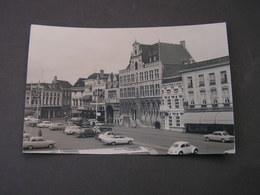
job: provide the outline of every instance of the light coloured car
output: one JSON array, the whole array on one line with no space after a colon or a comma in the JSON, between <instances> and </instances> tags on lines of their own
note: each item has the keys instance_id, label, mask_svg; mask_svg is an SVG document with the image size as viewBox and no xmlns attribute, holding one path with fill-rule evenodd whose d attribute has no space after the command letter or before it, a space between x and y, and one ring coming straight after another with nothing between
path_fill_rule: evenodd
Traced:
<instances>
[{"instance_id":1,"label":"light coloured car","mask_svg":"<svg viewBox=\"0 0 260 195\"><path fill-rule=\"evenodd\" d=\"M26 149L33 150L31 149L38 148L53 148L55 145L55 141L49 140L45 140L44 138L40 137L29 137L31 138L27 141L23 141L23 148Z\"/></svg>"},{"instance_id":2,"label":"light coloured car","mask_svg":"<svg viewBox=\"0 0 260 195\"><path fill-rule=\"evenodd\" d=\"M49 125L49 129L52 130L64 130L66 127L66 125L62 123L51 123L53 124Z\"/></svg>"},{"instance_id":3,"label":"light coloured car","mask_svg":"<svg viewBox=\"0 0 260 195\"><path fill-rule=\"evenodd\" d=\"M33 118L35 119L29 119L31 120L27 121L28 126L36 127L38 123L39 124L41 122L40 119Z\"/></svg>"},{"instance_id":4,"label":"light coloured car","mask_svg":"<svg viewBox=\"0 0 260 195\"><path fill-rule=\"evenodd\" d=\"M234 136L230 135L225 131L216 131L211 134L204 135L204 139L207 141L221 141L222 143L229 142L233 142L234 140Z\"/></svg>"},{"instance_id":5,"label":"light coloured car","mask_svg":"<svg viewBox=\"0 0 260 195\"><path fill-rule=\"evenodd\" d=\"M102 139L102 143L103 141L104 143L113 145L120 144L132 144L134 140L133 138L126 137L122 135L115 135L111 137L105 137Z\"/></svg>"},{"instance_id":6,"label":"light coloured car","mask_svg":"<svg viewBox=\"0 0 260 195\"><path fill-rule=\"evenodd\" d=\"M98 140L102 141L104 138L109 137L113 137L114 135L114 133L110 131L108 131L106 132L100 133L97 137Z\"/></svg>"},{"instance_id":7,"label":"light coloured car","mask_svg":"<svg viewBox=\"0 0 260 195\"><path fill-rule=\"evenodd\" d=\"M65 134L70 135L77 134L82 131L82 128L80 126L72 125L70 126L66 126L65 130L64 131Z\"/></svg>"},{"instance_id":8,"label":"light coloured car","mask_svg":"<svg viewBox=\"0 0 260 195\"><path fill-rule=\"evenodd\" d=\"M24 118L24 121L29 121L35 119L35 117L33 116L28 116Z\"/></svg>"},{"instance_id":9,"label":"light coloured car","mask_svg":"<svg viewBox=\"0 0 260 195\"><path fill-rule=\"evenodd\" d=\"M171 147L169 149L167 153L167 154L172 155L176 155L193 154L198 154L198 148L192 145L188 142L183 141L180 141L173 143Z\"/></svg>"},{"instance_id":10,"label":"light coloured car","mask_svg":"<svg viewBox=\"0 0 260 195\"><path fill-rule=\"evenodd\" d=\"M37 124L37 127L42 128L47 128L51 125L54 124L49 121L42 121L41 123Z\"/></svg>"}]
</instances>

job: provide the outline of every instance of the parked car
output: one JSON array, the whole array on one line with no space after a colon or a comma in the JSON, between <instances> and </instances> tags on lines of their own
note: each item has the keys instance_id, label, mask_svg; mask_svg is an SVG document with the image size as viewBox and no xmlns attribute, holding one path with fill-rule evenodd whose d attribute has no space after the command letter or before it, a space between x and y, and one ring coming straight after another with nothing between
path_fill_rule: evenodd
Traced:
<instances>
[{"instance_id":1,"label":"parked car","mask_svg":"<svg viewBox=\"0 0 260 195\"><path fill-rule=\"evenodd\" d=\"M35 117L33 116L28 116L24 118L24 121L29 121L35 119Z\"/></svg>"},{"instance_id":2,"label":"parked car","mask_svg":"<svg viewBox=\"0 0 260 195\"><path fill-rule=\"evenodd\" d=\"M76 134L81 132L82 130L83 129L79 126L73 125L69 126L66 126L65 130L64 131L65 134L70 135Z\"/></svg>"},{"instance_id":3,"label":"parked car","mask_svg":"<svg viewBox=\"0 0 260 195\"><path fill-rule=\"evenodd\" d=\"M23 136L23 141L29 141L31 136L30 134L26 133L24 133Z\"/></svg>"},{"instance_id":4,"label":"parked car","mask_svg":"<svg viewBox=\"0 0 260 195\"><path fill-rule=\"evenodd\" d=\"M91 129L85 129L77 133L77 137L80 138L91 137L95 137L96 133Z\"/></svg>"},{"instance_id":5,"label":"parked car","mask_svg":"<svg viewBox=\"0 0 260 195\"><path fill-rule=\"evenodd\" d=\"M45 140L44 138L40 137L29 137L31 138L27 141L23 141L23 148L26 149L33 150L31 149L38 148L53 148L55 145L55 141L49 140Z\"/></svg>"},{"instance_id":6,"label":"parked car","mask_svg":"<svg viewBox=\"0 0 260 195\"><path fill-rule=\"evenodd\" d=\"M113 137L114 135L115 134L111 131L106 131L108 132L102 132L104 133L97 134L96 139L100 140L101 142L104 138L109 137Z\"/></svg>"},{"instance_id":7,"label":"parked car","mask_svg":"<svg viewBox=\"0 0 260 195\"><path fill-rule=\"evenodd\" d=\"M126 137L122 135L115 135L112 137L105 137L102 139L102 143L103 141L104 143L113 145L120 144L132 144L134 139L132 138Z\"/></svg>"},{"instance_id":8,"label":"parked car","mask_svg":"<svg viewBox=\"0 0 260 195\"><path fill-rule=\"evenodd\" d=\"M167 153L167 154L171 155L175 155L192 154L198 154L198 148L192 145L188 142L183 141L180 141L173 143L171 147L169 149Z\"/></svg>"},{"instance_id":9,"label":"parked car","mask_svg":"<svg viewBox=\"0 0 260 195\"><path fill-rule=\"evenodd\" d=\"M37 124L41 122L40 119L34 119L36 118L32 119L27 122L28 126L36 127L37 125Z\"/></svg>"},{"instance_id":10,"label":"parked car","mask_svg":"<svg viewBox=\"0 0 260 195\"><path fill-rule=\"evenodd\" d=\"M51 123L53 124L49 125L50 130L64 130L66 127L66 125L62 123Z\"/></svg>"},{"instance_id":11,"label":"parked car","mask_svg":"<svg viewBox=\"0 0 260 195\"><path fill-rule=\"evenodd\" d=\"M216 131L211 134L204 135L204 139L207 141L221 141L223 143L227 142L231 142L234 141L234 136L230 135L225 131Z\"/></svg>"},{"instance_id":12,"label":"parked car","mask_svg":"<svg viewBox=\"0 0 260 195\"><path fill-rule=\"evenodd\" d=\"M37 124L37 127L42 128L47 128L51 125L54 124L49 121L42 121L41 123Z\"/></svg>"}]
</instances>

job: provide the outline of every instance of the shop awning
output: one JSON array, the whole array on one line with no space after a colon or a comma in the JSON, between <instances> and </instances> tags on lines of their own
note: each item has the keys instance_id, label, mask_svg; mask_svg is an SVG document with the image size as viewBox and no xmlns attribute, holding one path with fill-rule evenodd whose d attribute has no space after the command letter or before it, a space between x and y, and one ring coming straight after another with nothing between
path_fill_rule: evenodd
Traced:
<instances>
[{"instance_id":1,"label":"shop awning","mask_svg":"<svg viewBox=\"0 0 260 195\"><path fill-rule=\"evenodd\" d=\"M81 98L83 100L87 100L91 101L92 99L92 95L86 95Z\"/></svg>"},{"instance_id":2,"label":"shop awning","mask_svg":"<svg viewBox=\"0 0 260 195\"><path fill-rule=\"evenodd\" d=\"M215 119L218 112L205 112L201 114L201 123L199 124L215 124Z\"/></svg>"},{"instance_id":3,"label":"shop awning","mask_svg":"<svg viewBox=\"0 0 260 195\"><path fill-rule=\"evenodd\" d=\"M216 116L215 123L218 124L234 124L233 112L218 112Z\"/></svg>"},{"instance_id":4,"label":"shop awning","mask_svg":"<svg viewBox=\"0 0 260 195\"><path fill-rule=\"evenodd\" d=\"M196 124L200 124L201 117L201 113L184 113L184 116L183 114L182 120L184 124L187 123Z\"/></svg>"},{"instance_id":5,"label":"shop awning","mask_svg":"<svg viewBox=\"0 0 260 195\"><path fill-rule=\"evenodd\" d=\"M195 112L193 113L184 113L183 117L182 115L182 120L184 124L234 124L233 113L234 112Z\"/></svg>"}]
</instances>

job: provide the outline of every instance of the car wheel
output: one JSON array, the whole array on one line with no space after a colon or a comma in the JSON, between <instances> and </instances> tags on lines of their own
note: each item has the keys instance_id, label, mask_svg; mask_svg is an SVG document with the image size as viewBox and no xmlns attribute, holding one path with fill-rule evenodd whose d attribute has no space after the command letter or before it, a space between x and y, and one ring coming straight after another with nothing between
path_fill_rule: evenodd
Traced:
<instances>
[{"instance_id":1,"label":"car wheel","mask_svg":"<svg viewBox=\"0 0 260 195\"><path fill-rule=\"evenodd\" d=\"M49 144L48 147L49 148L51 149L55 146L53 144Z\"/></svg>"},{"instance_id":2,"label":"car wheel","mask_svg":"<svg viewBox=\"0 0 260 195\"><path fill-rule=\"evenodd\" d=\"M225 143L225 139L221 139L221 142L224 143Z\"/></svg>"},{"instance_id":3,"label":"car wheel","mask_svg":"<svg viewBox=\"0 0 260 195\"><path fill-rule=\"evenodd\" d=\"M198 149L194 149L193 155L194 154L198 154Z\"/></svg>"},{"instance_id":4,"label":"car wheel","mask_svg":"<svg viewBox=\"0 0 260 195\"><path fill-rule=\"evenodd\" d=\"M117 144L114 142L112 142L111 145L114 146Z\"/></svg>"},{"instance_id":5,"label":"car wheel","mask_svg":"<svg viewBox=\"0 0 260 195\"><path fill-rule=\"evenodd\" d=\"M210 141L211 140L207 137L206 136L206 141Z\"/></svg>"},{"instance_id":6,"label":"car wheel","mask_svg":"<svg viewBox=\"0 0 260 195\"><path fill-rule=\"evenodd\" d=\"M182 155L183 155L183 152L181 151L177 154Z\"/></svg>"},{"instance_id":7,"label":"car wheel","mask_svg":"<svg viewBox=\"0 0 260 195\"><path fill-rule=\"evenodd\" d=\"M128 144L130 145L134 142L131 141L129 141Z\"/></svg>"},{"instance_id":8,"label":"car wheel","mask_svg":"<svg viewBox=\"0 0 260 195\"><path fill-rule=\"evenodd\" d=\"M33 149L33 146L29 145L31 146L28 146L28 149L31 150Z\"/></svg>"}]
</instances>

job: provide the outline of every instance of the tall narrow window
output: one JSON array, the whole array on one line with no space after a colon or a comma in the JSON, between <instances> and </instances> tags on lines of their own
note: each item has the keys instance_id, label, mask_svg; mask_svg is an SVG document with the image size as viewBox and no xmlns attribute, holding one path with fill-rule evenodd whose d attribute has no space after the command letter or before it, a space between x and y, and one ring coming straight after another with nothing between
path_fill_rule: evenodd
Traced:
<instances>
[{"instance_id":1,"label":"tall narrow window","mask_svg":"<svg viewBox=\"0 0 260 195\"><path fill-rule=\"evenodd\" d=\"M224 106L230 106L230 96L229 91L227 87L223 87L222 89L223 97Z\"/></svg>"},{"instance_id":2,"label":"tall narrow window","mask_svg":"<svg viewBox=\"0 0 260 195\"><path fill-rule=\"evenodd\" d=\"M144 77L143 72L140 72L140 81L143 81Z\"/></svg>"},{"instance_id":3,"label":"tall narrow window","mask_svg":"<svg viewBox=\"0 0 260 195\"><path fill-rule=\"evenodd\" d=\"M215 79L215 74L213 73L209 73L209 80L210 84L209 82L210 85L215 85L216 84Z\"/></svg>"},{"instance_id":4,"label":"tall narrow window","mask_svg":"<svg viewBox=\"0 0 260 195\"><path fill-rule=\"evenodd\" d=\"M217 107L218 105L218 99L217 92L216 88L213 88L209 91L211 91L211 97L212 107Z\"/></svg>"},{"instance_id":5,"label":"tall narrow window","mask_svg":"<svg viewBox=\"0 0 260 195\"><path fill-rule=\"evenodd\" d=\"M201 107L206 107L207 105L206 96L206 92L203 88L201 91L200 89L201 103Z\"/></svg>"},{"instance_id":6,"label":"tall narrow window","mask_svg":"<svg viewBox=\"0 0 260 195\"><path fill-rule=\"evenodd\" d=\"M154 74L153 76L153 70L150 70L149 73L149 79L152 80L153 80L154 76L153 78Z\"/></svg>"},{"instance_id":7,"label":"tall narrow window","mask_svg":"<svg viewBox=\"0 0 260 195\"><path fill-rule=\"evenodd\" d=\"M176 126L178 126L179 128L180 124L180 116L177 112L176 119Z\"/></svg>"},{"instance_id":8,"label":"tall narrow window","mask_svg":"<svg viewBox=\"0 0 260 195\"><path fill-rule=\"evenodd\" d=\"M123 98L123 89L120 89L120 98Z\"/></svg>"},{"instance_id":9,"label":"tall narrow window","mask_svg":"<svg viewBox=\"0 0 260 195\"><path fill-rule=\"evenodd\" d=\"M221 76L221 84L223 84L227 83L227 75L226 71L222 71L220 72Z\"/></svg>"},{"instance_id":10,"label":"tall narrow window","mask_svg":"<svg viewBox=\"0 0 260 195\"><path fill-rule=\"evenodd\" d=\"M189 100L190 108L194 108L195 107L194 104L195 104L194 97L194 92L193 91L189 91Z\"/></svg>"},{"instance_id":11,"label":"tall narrow window","mask_svg":"<svg viewBox=\"0 0 260 195\"><path fill-rule=\"evenodd\" d=\"M199 80L199 87L205 86L204 79L204 75L200 75L198 76Z\"/></svg>"},{"instance_id":12,"label":"tall narrow window","mask_svg":"<svg viewBox=\"0 0 260 195\"><path fill-rule=\"evenodd\" d=\"M168 107L171 108L172 108L171 98L169 97L168 96L167 103Z\"/></svg>"},{"instance_id":13,"label":"tall narrow window","mask_svg":"<svg viewBox=\"0 0 260 195\"><path fill-rule=\"evenodd\" d=\"M173 118L170 114L169 119L169 126L172 127L173 125L172 121L173 123Z\"/></svg>"},{"instance_id":14,"label":"tall narrow window","mask_svg":"<svg viewBox=\"0 0 260 195\"><path fill-rule=\"evenodd\" d=\"M149 80L148 79L148 71L146 71L144 72L145 76L145 81Z\"/></svg>"},{"instance_id":15,"label":"tall narrow window","mask_svg":"<svg viewBox=\"0 0 260 195\"><path fill-rule=\"evenodd\" d=\"M155 84L155 95L158 95L156 96L160 95L160 85L159 84Z\"/></svg>"},{"instance_id":16,"label":"tall narrow window","mask_svg":"<svg viewBox=\"0 0 260 195\"><path fill-rule=\"evenodd\" d=\"M143 97L144 95L144 86L140 86L140 96Z\"/></svg>"},{"instance_id":17,"label":"tall narrow window","mask_svg":"<svg viewBox=\"0 0 260 195\"><path fill-rule=\"evenodd\" d=\"M135 91L135 87L132 87L132 91L131 89L132 93L132 97L135 97L136 96Z\"/></svg>"},{"instance_id":18,"label":"tall narrow window","mask_svg":"<svg viewBox=\"0 0 260 195\"><path fill-rule=\"evenodd\" d=\"M139 63L135 62L135 70L138 70L138 64Z\"/></svg>"},{"instance_id":19,"label":"tall narrow window","mask_svg":"<svg viewBox=\"0 0 260 195\"><path fill-rule=\"evenodd\" d=\"M179 102L179 98L177 96L175 99L175 108L179 108L180 106Z\"/></svg>"},{"instance_id":20,"label":"tall narrow window","mask_svg":"<svg viewBox=\"0 0 260 195\"><path fill-rule=\"evenodd\" d=\"M150 96L154 96L155 95L154 86L155 85L150 85Z\"/></svg>"},{"instance_id":21,"label":"tall narrow window","mask_svg":"<svg viewBox=\"0 0 260 195\"><path fill-rule=\"evenodd\" d=\"M155 79L159 79L159 69L158 69L153 70L155 71Z\"/></svg>"},{"instance_id":22,"label":"tall narrow window","mask_svg":"<svg viewBox=\"0 0 260 195\"><path fill-rule=\"evenodd\" d=\"M193 88L193 82L192 77L187 77L188 84L188 88Z\"/></svg>"}]
</instances>

